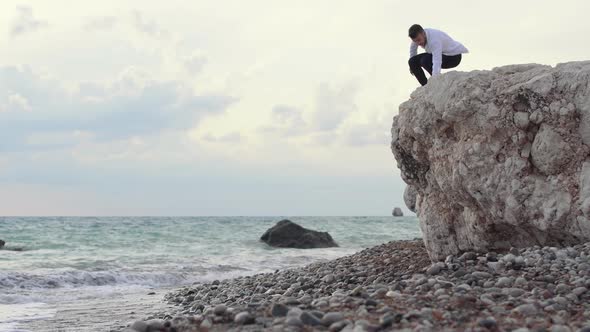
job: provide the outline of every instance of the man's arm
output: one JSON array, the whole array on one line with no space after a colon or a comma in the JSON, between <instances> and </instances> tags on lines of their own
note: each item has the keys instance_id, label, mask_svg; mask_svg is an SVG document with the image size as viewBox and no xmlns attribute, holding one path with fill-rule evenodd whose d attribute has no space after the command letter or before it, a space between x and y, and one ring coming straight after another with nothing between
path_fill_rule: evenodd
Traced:
<instances>
[{"instance_id":1,"label":"man's arm","mask_svg":"<svg viewBox=\"0 0 590 332\"><path fill-rule=\"evenodd\" d=\"M427 42L431 43L432 58L433 66L432 76L435 76L440 74L441 72L442 60L442 43L438 40L434 40L430 41L430 40Z\"/></svg>"},{"instance_id":2,"label":"man's arm","mask_svg":"<svg viewBox=\"0 0 590 332\"><path fill-rule=\"evenodd\" d=\"M412 40L410 47L410 58L416 55L417 55L417 51L418 45L414 42Z\"/></svg>"}]
</instances>

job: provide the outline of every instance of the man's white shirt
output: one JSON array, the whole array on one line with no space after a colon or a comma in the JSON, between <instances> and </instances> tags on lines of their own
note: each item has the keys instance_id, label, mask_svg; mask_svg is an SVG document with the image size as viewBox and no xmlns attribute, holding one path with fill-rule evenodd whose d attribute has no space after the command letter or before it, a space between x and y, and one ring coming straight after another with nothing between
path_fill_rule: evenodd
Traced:
<instances>
[{"instance_id":1,"label":"man's white shirt","mask_svg":"<svg viewBox=\"0 0 590 332\"><path fill-rule=\"evenodd\" d=\"M425 28L426 38L425 52L432 54L433 66L432 77L441 73L442 59L442 55L449 55L449 56L461 54L469 52L467 48L460 43L452 39L449 35L442 31L430 28ZM417 51L418 45L412 41L410 47L410 57L417 55Z\"/></svg>"}]
</instances>

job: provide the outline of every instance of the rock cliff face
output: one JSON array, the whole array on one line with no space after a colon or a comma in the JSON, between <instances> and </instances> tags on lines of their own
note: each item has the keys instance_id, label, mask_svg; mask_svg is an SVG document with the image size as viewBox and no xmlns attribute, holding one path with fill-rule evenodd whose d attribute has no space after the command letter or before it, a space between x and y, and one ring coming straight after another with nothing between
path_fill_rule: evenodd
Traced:
<instances>
[{"instance_id":1,"label":"rock cliff face","mask_svg":"<svg viewBox=\"0 0 590 332\"><path fill-rule=\"evenodd\" d=\"M568 244L590 239L590 61L559 64L555 67L533 64L513 65L496 68L490 71L450 72L430 80L428 84L415 90L409 100L400 105L399 113L393 120L391 147L404 180L410 187L406 192L406 201L416 210L424 236L424 240L431 259L444 259L447 255L469 250L484 251L526 246Z\"/></svg>"}]
</instances>

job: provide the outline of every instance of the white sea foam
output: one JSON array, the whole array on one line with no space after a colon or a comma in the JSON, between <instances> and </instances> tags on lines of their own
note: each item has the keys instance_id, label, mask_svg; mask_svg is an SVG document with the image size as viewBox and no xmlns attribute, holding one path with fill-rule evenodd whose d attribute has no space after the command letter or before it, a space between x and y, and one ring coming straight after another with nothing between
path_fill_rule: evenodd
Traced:
<instances>
[{"instance_id":1,"label":"white sea foam","mask_svg":"<svg viewBox=\"0 0 590 332\"><path fill-rule=\"evenodd\" d=\"M53 317L55 314L56 310L43 303L26 303L22 304L12 304L8 305L4 304L0 304L0 332L24 332L28 330L19 328L21 324L35 320L41 320Z\"/></svg>"}]
</instances>

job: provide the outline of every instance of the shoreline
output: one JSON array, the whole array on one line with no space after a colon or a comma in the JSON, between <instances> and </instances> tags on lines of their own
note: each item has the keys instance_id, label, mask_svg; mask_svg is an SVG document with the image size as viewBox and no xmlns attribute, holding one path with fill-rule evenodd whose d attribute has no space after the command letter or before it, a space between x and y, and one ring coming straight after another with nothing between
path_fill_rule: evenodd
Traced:
<instances>
[{"instance_id":1,"label":"shoreline","mask_svg":"<svg viewBox=\"0 0 590 332\"><path fill-rule=\"evenodd\" d=\"M160 311L149 307L151 302L163 302L159 288L167 288L166 293L194 283L205 283L248 275L302 267L313 262L323 262L345 256L393 239L411 239L420 234L414 217L394 219L390 217L343 217L294 217L304 225L314 225L321 230L330 230L340 240L340 247L312 250L273 248L259 241L260 235L277 221L250 217L236 218L193 218L177 219L150 217L130 220L123 218L72 218L61 220L50 218L32 218L26 221L4 219L2 224L3 236L16 246L26 246L27 252L4 252L5 263L0 278L0 302L9 305L4 307L4 314L0 315L0 325L18 323L24 330L39 331L75 330L77 326L86 331L106 331L105 326L118 331L137 320L147 318L147 314ZM159 295L140 298L153 290ZM13 331L13 329L0 326L0 331ZM70 232L74 238L67 241ZM122 315L133 311L137 314Z\"/></svg>"},{"instance_id":2,"label":"shoreline","mask_svg":"<svg viewBox=\"0 0 590 332\"><path fill-rule=\"evenodd\" d=\"M562 248L548 247L514 248L505 254L467 252L458 257L450 256L444 261L431 264L421 239L391 242L363 250L355 254L326 262L311 264L305 267L184 287L167 295L164 299L177 306L175 311L155 313L152 321L136 323L124 331L146 331L148 325L161 327L163 331L315 331L383 331L387 330L428 331L590 331L590 243Z\"/></svg>"},{"instance_id":3,"label":"shoreline","mask_svg":"<svg viewBox=\"0 0 590 332\"><path fill-rule=\"evenodd\" d=\"M12 323L13 328L7 323L7 330L0 329L0 331L48 331L78 331L93 332L120 331L135 320L146 318L145 313L157 310L166 310L171 306L161 300L164 295L177 288L173 287L164 287L151 289L139 289L130 293L123 289L107 297L89 299L85 301L76 300L40 305L48 314L40 317L29 317L25 315Z\"/></svg>"}]
</instances>

